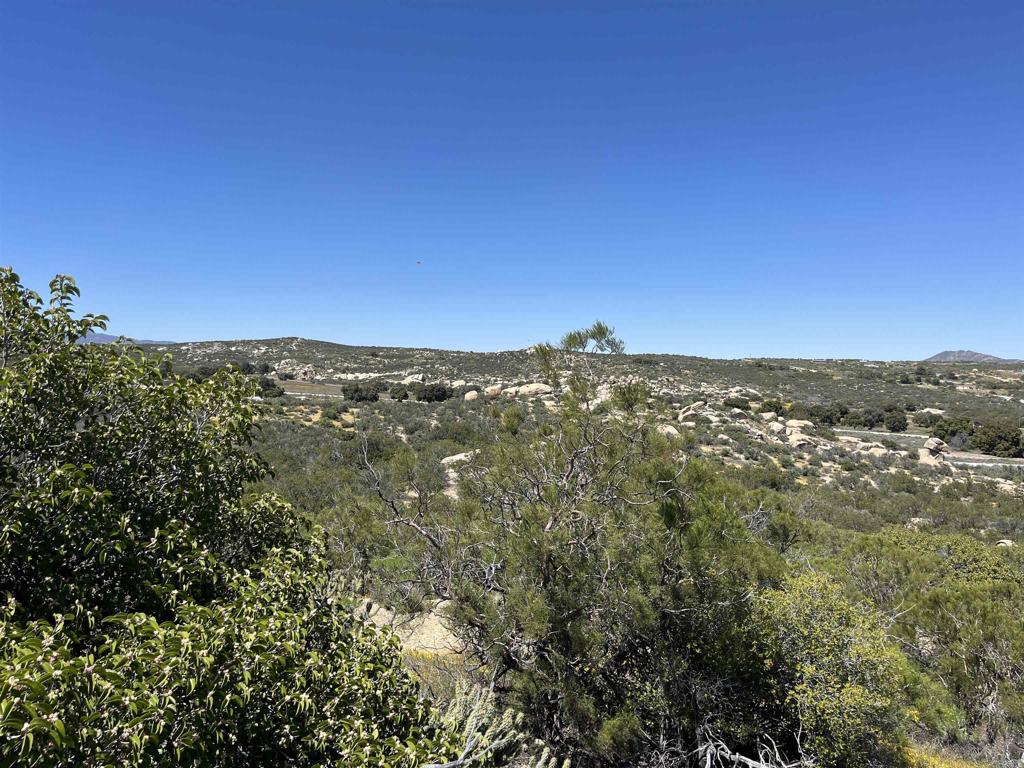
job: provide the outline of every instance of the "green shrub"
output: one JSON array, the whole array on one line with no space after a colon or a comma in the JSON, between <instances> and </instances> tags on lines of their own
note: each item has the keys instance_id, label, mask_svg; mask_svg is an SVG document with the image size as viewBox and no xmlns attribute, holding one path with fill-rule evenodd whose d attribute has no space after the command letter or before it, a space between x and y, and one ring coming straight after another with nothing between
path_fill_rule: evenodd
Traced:
<instances>
[{"instance_id":1,"label":"green shrub","mask_svg":"<svg viewBox=\"0 0 1024 768\"><path fill-rule=\"evenodd\" d=\"M454 392L451 387L440 383L431 383L418 386L415 392L417 399L423 402L441 402L449 399L453 396Z\"/></svg>"},{"instance_id":2,"label":"green shrub","mask_svg":"<svg viewBox=\"0 0 1024 768\"><path fill-rule=\"evenodd\" d=\"M892 411L887 413L884 420L884 424L887 430L891 432L904 432L908 427L908 421L905 413L901 411Z\"/></svg>"},{"instance_id":3,"label":"green shrub","mask_svg":"<svg viewBox=\"0 0 1024 768\"><path fill-rule=\"evenodd\" d=\"M164 375L165 362L119 344L105 346L75 343L91 330L105 327L103 317L72 317L72 301L79 291L68 277L55 278L48 308L9 268L0 270L0 491L0 591L8 595L0 613L0 765L51 766L311 766L328 764L389 767L446 761L458 754L452 728L439 726L402 665L394 641L361 622L339 598L317 543L302 539L291 507L272 495L248 495L247 488L265 476L265 465L250 449L256 411L249 400L255 388L240 372L223 370L202 381Z\"/></svg>"},{"instance_id":4,"label":"green shrub","mask_svg":"<svg viewBox=\"0 0 1024 768\"><path fill-rule=\"evenodd\" d=\"M824 766L858 766L875 764L899 753L908 716L904 702L903 688L912 675L905 659L889 641L876 616L864 606L851 603L844 597L841 585L822 575L808 572L789 578L781 589L766 591L757 598L754 620L757 644L762 644L765 667L771 671L771 685L778 688L768 701L781 703L785 717L793 721L793 732L803 734L804 748Z\"/></svg>"},{"instance_id":5,"label":"green shrub","mask_svg":"<svg viewBox=\"0 0 1024 768\"><path fill-rule=\"evenodd\" d=\"M1015 458L1024 457L1024 433L1014 423L1007 421L983 424L975 430L970 439L969 444L974 449L993 456Z\"/></svg>"}]
</instances>

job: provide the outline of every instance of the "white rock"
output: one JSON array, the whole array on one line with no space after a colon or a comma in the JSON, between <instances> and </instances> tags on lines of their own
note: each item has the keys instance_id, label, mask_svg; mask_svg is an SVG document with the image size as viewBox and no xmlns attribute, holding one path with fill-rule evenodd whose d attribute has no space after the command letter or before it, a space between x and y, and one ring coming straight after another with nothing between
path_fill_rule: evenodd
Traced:
<instances>
[{"instance_id":1,"label":"white rock","mask_svg":"<svg viewBox=\"0 0 1024 768\"><path fill-rule=\"evenodd\" d=\"M477 390L472 390L465 393L464 398L465 401L474 401L479 398L480 394Z\"/></svg>"},{"instance_id":2,"label":"white rock","mask_svg":"<svg viewBox=\"0 0 1024 768\"><path fill-rule=\"evenodd\" d=\"M475 450L470 451L446 457L441 459L440 463L447 467L451 465L468 461L472 459L478 452Z\"/></svg>"},{"instance_id":3,"label":"white rock","mask_svg":"<svg viewBox=\"0 0 1024 768\"><path fill-rule=\"evenodd\" d=\"M1001 547L1008 548L1016 546L1013 541L1008 539L1004 539L996 542L996 547Z\"/></svg>"},{"instance_id":4,"label":"white rock","mask_svg":"<svg viewBox=\"0 0 1024 768\"><path fill-rule=\"evenodd\" d=\"M773 421L778 415L774 412L770 411L768 412L764 412L759 414L760 418L765 421Z\"/></svg>"},{"instance_id":5,"label":"white rock","mask_svg":"<svg viewBox=\"0 0 1024 768\"><path fill-rule=\"evenodd\" d=\"M706 406L706 402L702 400L699 400L685 407L679 412L678 419L682 420L695 414Z\"/></svg>"},{"instance_id":6,"label":"white rock","mask_svg":"<svg viewBox=\"0 0 1024 768\"><path fill-rule=\"evenodd\" d=\"M485 397L496 397L500 395L502 391L502 385L496 384L485 387L484 392Z\"/></svg>"},{"instance_id":7,"label":"white rock","mask_svg":"<svg viewBox=\"0 0 1024 768\"><path fill-rule=\"evenodd\" d=\"M807 420L791 419L785 422L787 427L799 430L814 428L813 422Z\"/></svg>"},{"instance_id":8,"label":"white rock","mask_svg":"<svg viewBox=\"0 0 1024 768\"><path fill-rule=\"evenodd\" d=\"M553 388L547 384L538 382L524 385L517 388L517 395L522 396L532 397L534 396L551 394L553 392Z\"/></svg>"},{"instance_id":9,"label":"white rock","mask_svg":"<svg viewBox=\"0 0 1024 768\"><path fill-rule=\"evenodd\" d=\"M657 426L657 431L661 434L667 437L678 437L680 433L674 426L667 424L661 424Z\"/></svg>"},{"instance_id":10,"label":"white rock","mask_svg":"<svg viewBox=\"0 0 1024 768\"><path fill-rule=\"evenodd\" d=\"M788 441L791 446L795 448L808 447L812 446L813 443L809 437L799 432L793 432L788 435Z\"/></svg>"}]
</instances>

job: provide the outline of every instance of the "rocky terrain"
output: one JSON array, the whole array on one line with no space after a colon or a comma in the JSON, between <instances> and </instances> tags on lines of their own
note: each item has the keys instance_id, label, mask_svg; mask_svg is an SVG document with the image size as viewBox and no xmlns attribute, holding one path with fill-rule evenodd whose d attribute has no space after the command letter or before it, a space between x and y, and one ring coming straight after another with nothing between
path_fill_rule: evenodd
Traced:
<instances>
[{"instance_id":1,"label":"rocky terrain","mask_svg":"<svg viewBox=\"0 0 1024 768\"><path fill-rule=\"evenodd\" d=\"M720 360L672 355L596 355L590 360L604 382L593 406L607 403L615 386L637 380L645 382L663 433L673 438L686 433L697 441L699 451L729 466L749 466L765 461L800 471L799 484L848 483L852 475L875 488L881 475L903 472L924 478L936 488L960 478L985 481L1004 494L1024 494L1024 459L994 457L953 448L929 433L928 421L954 415L968 418L1013 420L1024 425L1024 365L999 362L927 364L854 360ZM557 409L558 391L540 378L532 350L480 353L427 349L351 346L294 338L211 342L151 346L151 350L172 355L176 368L193 369L200 366L245 365L267 372L288 394L286 408L298 418L316 421L328 403L342 403L341 426L357 429L360 408L344 406L344 387L353 383L373 383L381 392L377 409L387 408L389 386L441 383L469 407L513 400L531 403L548 410ZM802 407L823 407L839 402L858 407L891 407L895 403L908 412L906 430L896 432L880 427L868 429L826 424L798 416Z\"/></svg>"}]
</instances>

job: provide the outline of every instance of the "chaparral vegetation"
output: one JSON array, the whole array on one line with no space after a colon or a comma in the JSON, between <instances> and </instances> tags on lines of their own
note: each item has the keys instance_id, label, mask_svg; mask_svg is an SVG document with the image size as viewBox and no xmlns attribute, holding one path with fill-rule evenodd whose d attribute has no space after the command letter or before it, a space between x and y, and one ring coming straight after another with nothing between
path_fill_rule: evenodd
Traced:
<instances>
[{"instance_id":1,"label":"chaparral vegetation","mask_svg":"<svg viewBox=\"0 0 1024 768\"><path fill-rule=\"evenodd\" d=\"M75 283L59 275L44 300L4 268L0 286L0 766L496 766L829 768L1020 765L1024 748L1024 443L1016 401L1024 397L1024 372L1003 363L874 364L861 361L726 361L630 355L612 328L601 322L522 352L490 354L344 347L296 339L175 345L83 344L106 318L74 313Z\"/></svg>"}]
</instances>

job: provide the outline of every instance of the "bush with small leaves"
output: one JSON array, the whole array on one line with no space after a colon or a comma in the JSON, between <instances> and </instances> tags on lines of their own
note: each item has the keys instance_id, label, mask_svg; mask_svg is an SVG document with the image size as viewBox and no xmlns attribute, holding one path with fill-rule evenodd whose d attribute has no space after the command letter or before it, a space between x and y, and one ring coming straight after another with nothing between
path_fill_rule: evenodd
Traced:
<instances>
[{"instance_id":1,"label":"bush with small leaves","mask_svg":"<svg viewBox=\"0 0 1024 768\"><path fill-rule=\"evenodd\" d=\"M904 688L913 675L906 660L890 642L876 614L863 605L856 605L845 598L840 584L823 575L807 572L789 578L781 589L764 591L756 600L752 627L770 677L765 708L781 706L780 717L792 720L791 733L801 735L801 749L823 766L856 766L891 763L900 750L909 715L904 705Z\"/></svg>"}]
</instances>

